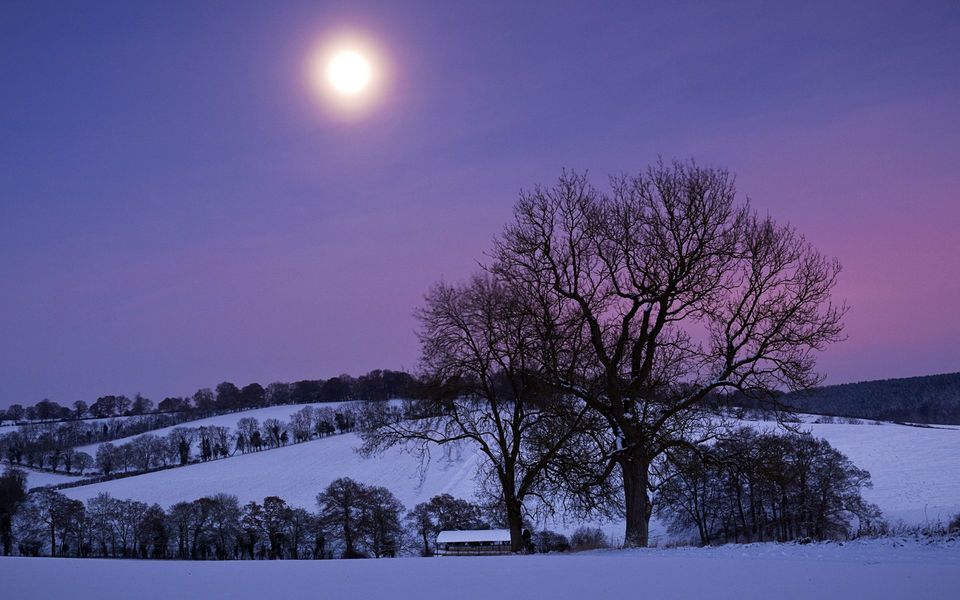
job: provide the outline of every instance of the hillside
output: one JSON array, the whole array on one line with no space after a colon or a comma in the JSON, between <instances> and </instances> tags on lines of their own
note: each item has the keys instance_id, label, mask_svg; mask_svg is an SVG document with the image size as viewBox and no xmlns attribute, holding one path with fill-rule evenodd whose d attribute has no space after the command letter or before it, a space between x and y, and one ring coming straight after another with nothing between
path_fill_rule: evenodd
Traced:
<instances>
[{"instance_id":1,"label":"hillside","mask_svg":"<svg viewBox=\"0 0 960 600\"><path fill-rule=\"evenodd\" d=\"M308 406L318 409L335 409L346 404L352 404L352 402L328 402L326 403L313 403L282 405L259 408L227 413L184 422L177 425L151 430L147 433L159 436L166 436L177 427L190 427L194 428L216 426L222 426L234 429L241 418L253 418L261 422L273 418L288 422L292 414ZM100 443L96 443L77 447L76 450L95 455ZM110 441L116 446L128 443L138 436L139 434Z\"/></svg>"},{"instance_id":2,"label":"hillside","mask_svg":"<svg viewBox=\"0 0 960 600\"><path fill-rule=\"evenodd\" d=\"M888 520L917 524L938 520L945 522L960 511L960 461L956 461L957 450L960 446L960 428L925 428L894 424L872 425L839 424L813 424L802 427L817 437L822 437L850 458L854 464L871 472L873 487L863 491L864 498L878 505Z\"/></svg>"},{"instance_id":3,"label":"hillside","mask_svg":"<svg viewBox=\"0 0 960 600\"><path fill-rule=\"evenodd\" d=\"M230 458L63 490L69 497L86 500L106 491L115 497L136 499L164 506L222 492L237 495L242 502L253 500L261 501L265 496L278 495L294 505L314 510L316 494L338 477L349 477L362 482L388 487L407 507L444 492L463 497L472 496L474 487L475 457L471 452L447 460L437 455L421 481L417 473L419 460L398 448L371 459L362 458L355 450L360 441L356 434L344 434L260 452L235 455Z\"/></svg>"},{"instance_id":4,"label":"hillside","mask_svg":"<svg viewBox=\"0 0 960 600\"><path fill-rule=\"evenodd\" d=\"M800 411L830 415L905 422L944 424L960 424L960 372L954 373L823 386L809 391L787 394L779 398L782 402Z\"/></svg>"},{"instance_id":5,"label":"hillside","mask_svg":"<svg viewBox=\"0 0 960 600\"><path fill-rule=\"evenodd\" d=\"M27 487L30 488L56 485L78 481L82 479L79 475L68 475L57 473L53 473L31 469L21 466L16 467L27 475Z\"/></svg>"},{"instance_id":6,"label":"hillside","mask_svg":"<svg viewBox=\"0 0 960 600\"><path fill-rule=\"evenodd\" d=\"M469 447L456 456L444 458L437 452L422 481L417 473L419 463L415 457L398 449L367 459L355 453L360 440L356 434L344 434L261 452L64 490L68 497L85 500L105 491L118 498L131 498L165 506L221 492L237 495L241 501L260 500L269 495L278 495L295 505L314 510L316 494L337 477L350 477L364 483L388 487L408 508L437 494L445 492L468 499L474 492L474 475L478 459ZM859 466L871 472L874 486L863 493L868 500L879 505L889 519L915 523L947 518L960 511L960 461L956 461L956 450L960 445L960 428L924 428L896 425L807 424L802 428L826 439ZM619 524L609 524L606 528L615 535L623 535ZM772 423L752 422L755 427L773 427ZM560 529L567 529L561 523L553 525Z\"/></svg>"}]
</instances>

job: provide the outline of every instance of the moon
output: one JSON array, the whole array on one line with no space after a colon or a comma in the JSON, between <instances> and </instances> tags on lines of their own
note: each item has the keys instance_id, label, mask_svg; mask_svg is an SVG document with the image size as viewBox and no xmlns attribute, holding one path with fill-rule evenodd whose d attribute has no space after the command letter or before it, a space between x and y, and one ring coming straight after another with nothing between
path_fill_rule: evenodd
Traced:
<instances>
[{"instance_id":1,"label":"moon","mask_svg":"<svg viewBox=\"0 0 960 600\"><path fill-rule=\"evenodd\" d=\"M369 86L371 78L371 66L369 61L361 54L353 50L340 50L333 55L328 64L326 71L328 80L335 90L342 94L352 96L360 93Z\"/></svg>"},{"instance_id":2,"label":"moon","mask_svg":"<svg viewBox=\"0 0 960 600\"><path fill-rule=\"evenodd\" d=\"M315 98L319 100L324 116L335 121L356 121L370 116L387 98L392 86L393 77L391 61L386 49L371 36L355 32L342 32L324 34L305 56L305 79Z\"/></svg>"}]
</instances>

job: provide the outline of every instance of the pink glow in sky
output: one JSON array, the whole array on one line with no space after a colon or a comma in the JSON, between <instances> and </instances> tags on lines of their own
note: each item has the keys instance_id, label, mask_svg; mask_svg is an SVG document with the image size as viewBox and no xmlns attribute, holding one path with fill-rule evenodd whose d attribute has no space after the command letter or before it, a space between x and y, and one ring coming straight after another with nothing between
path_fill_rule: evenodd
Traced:
<instances>
[{"instance_id":1,"label":"pink glow in sky","mask_svg":"<svg viewBox=\"0 0 960 600\"><path fill-rule=\"evenodd\" d=\"M944 2L819 3L774 8L766 3L660 5L561 3L549 11L520 3L284 3L64 5L17 4L0 18L0 242L0 406L49 398L64 403L109 394L183 395L228 379L238 384L317 378L378 368L417 368L413 311L431 282L469 275L506 220L520 188L553 181L564 167L589 170L599 182L609 173L641 169L661 155L728 167L756 208L794 225L845 266L837 296L849 301L848 341L825 352L819 364L832 383L960 370L960 26L960 5ZM342 28L365 32L390 59L390 92L362 119L330 119L303 78L304 58L329 32Z\"/></svg>"}]
</instances>

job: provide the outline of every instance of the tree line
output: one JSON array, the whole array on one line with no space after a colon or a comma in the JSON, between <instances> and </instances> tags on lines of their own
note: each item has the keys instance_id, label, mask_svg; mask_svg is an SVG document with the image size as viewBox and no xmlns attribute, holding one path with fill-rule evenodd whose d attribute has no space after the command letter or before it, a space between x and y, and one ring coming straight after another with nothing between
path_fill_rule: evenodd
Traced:
<instances>
[{"instance_id":1,"label":"tree line","mask_svg":"<svg viewBox=\"0 0 960 600\"><path fill-rule=\"evenodd\" d=\"M486 529L490 527L483 507L442 493L408 511L388 489L343 478L333 481L317 495L315 511L293 506L276 495L242 504L235 495L218 494L164 508L156 504L114 498L104 493L85 502L70 499L53 489L44 489L26 494L24 473L9 468L0 479L0 541L4 555L199 560L246 560L372 558L394 557L403 554L432 555L437 532L449 529ZM554 532L538 532L531 538L540 541L539 551L596 548L607 544L601 531L584 527L572 536L573 544Z\"/></svg>"},{"instance_id":2,"label":"tree line","mask_svg":"<svg viewBox=\"0 0 960 600\"><path fill-rule=\"evenodd\" d=\"M960 424L960 372L938 375L871 381L818 387L812 390L784 395L781 399L783 403L800 410L828 415L893 421L941 424Z\"/></svg>"},{"instance_id":3,"label":"tree line","mask_svg":"<svg viewBox=\"0 0 960 600\"><path fill-rule=\"evenodd\" d=\"M137 437L126 444L116 446L110 443L100 444L94 465L105 477L117 473L142 472L172 466L182 466L195 462L205 462L234 455L275 448L353 431L356 425L358 409L344 404L336 409L307 406L292 414L287 422L274 418L267 418L261 423L254 417L242 417L233 429L224 426L176 427L165 437L148 433Z\"/></svg>"},{"instance_id":4,"label":"tree line","mask_svg":"<svg viewBox=\"0 0 960 600\"><path fill-rule=\"evenodd\" d=\"M82 400L74 401L71 406L64 406L55 401L45 399L26 407L20 404L13 404L5 410L0 410L0 422L47 422L136 416L160 413L190 413L188 420L240 410L278 405L332 402L352 400L383 400L416 395L419 383L415 377L406 372L376 369L358 377L344 374L330 379L304 380L291 383L277 382L264 386L256 382L240 387L230 382L221 382L215 389L201 388L191 396L167 397L156 403L138 393L132 399L122 395L108 395L100 397L90 404Z\"/></svg>"},{"instance_id":5,"label":"tree line","mask_svg":"<svg viewBox=\"0 0 960 600\"><path fill-rule=\"evenodd\" d=\"M229 457L237 453L243 454L298 443L339 433L354 431L358 417L358 407L340 404L337 408L306 406L291 415L289 421L272 418L260 422L254 417L242 417L232 430L226 426L175 427L164 437L149 432L138 436L127 443L118 445L108 442L100 444L94 458L85 452L74 450L69 440L58 438L56 444L44 444L40 441L32 440L28 433L20 432L0 438L0 452L9 464L79 475L92 471L102 474L97 480L106 480L122 474L144 473L148 471ZM92 479L85 479L83 483L91 483Z\"/></svg>"},{"instance_id":6,"label":"tree line","mask_svg":"<svg viewBox=\"0 0 960 600\"><path fill-rule=\"evenodd\" d=\"M28 423L0 436L0 459L15 464L58 472L82 474L94 464L86 453L76 451L75 447L136 435L144 432L175 425L192 419L191 415L183 413L168 414L154 414L122 419L117 418L96 422L72 421L68 422Z\"/></svg>"},{"instance_id":7,"label":"tree line","mask_svg":"<svg viewBox=\"0 0 960 600\"><path fill-rule=\"evenodd\" d=\"M292 384L274 383L264 388L257 384L251 384L241 389L228 382L218 385L215 392L206 388L200 390L191 398L167 398L153 413L153 402L138 395L134 403L122 396L101 397L93 406L97 408L92 414L83 402L68 421L27 421L11 431L0 434L0 460L51 471L81 474L95 464L83 454L73 451L76 447L106 442L219 414L269 406L354 400L380 401L400 397L412 397L422 392L422 384L408 373L385 370L375 370L357 378L345 375L327 380L298 381ZM8 417L18 420L38 414L27 415L15 404L7 412ZM90 414L102 417L96 421L83 420ZM43 400L38 406L46 406L52 403ZM53 412L39 412L44 416L57 414Z\"/></svg>"},{"instance_id":8,"label":"tree line","mask_svg":"<svg viewBox=\"0 0 960 600\"><path fill-rule=\"evenodd\" d=\"M862 499L861 489L871 485L869 473L859 468L826 441L807 434L790 433L782 436L741 427L706 448L678 448L667 455L659 466L659 480L656 512L674 534L682 536L694 531L702 545L728 542L783 541L802 539L842 539L857 533L877 531L880 523L880 509Z\"/></svg>"}]
</instances>

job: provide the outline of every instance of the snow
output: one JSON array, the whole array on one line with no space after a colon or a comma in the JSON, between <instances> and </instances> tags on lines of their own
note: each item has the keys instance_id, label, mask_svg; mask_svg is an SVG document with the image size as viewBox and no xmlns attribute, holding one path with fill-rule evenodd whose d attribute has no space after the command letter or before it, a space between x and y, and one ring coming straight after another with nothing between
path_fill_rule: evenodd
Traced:
<instances>
[{"instance_id":1,"label":"snow","mask_svg":"<svg viewBox=\"0 0 960 600\"><path fill-rule=\"evenodd\" d=\"M437 451L422 483L418 475L418 458L397 449L367 460L354 452L360 441L356 434L343 434L277 449L65 490L68 496L85 500L105 491L118 498L132 498L165 506L221 492L236 494L242 501L261 500L268 495L279 495L294 505L314 510L316 495L334 479L347 476L367 484L386 486L409 508L441 492L468 499L474 496L474 475L479 459L468 446L460 454L444 460ZM850 457L855 464L870 471L874 486L864 492L865 497L879 506L889 520L915 524L939 521L945 522L960 511L960 430L953 428L922 428L890 424L883 425L807 424L802 426L821 436ZM270 408L218 417L235 421L243 415L258 413L263 417ZM622 537L622 523L602 525L609 534ZM653 539L659 540L663 530L662 524L651 523ZM577 528L578 522L550 526L563 532ZM299 406L272 407L273 411L294 412Z\"/></svg>"},{"instance_id":2,"label":"snow","mask_svg":"<svg viewBox=\"0 0 960 600\"><path fill-rule=\"evenodd\" d=\"M213 562L24 558L0 558L0 574L5 598L68 598L106 600L136 597L145 600L179 598L229 599L296 598L307 596L364 598L429 599L549 598L553 600L646 597L660 600L698 598L750 600L817 598L825 600L922 598L933 600L955 598L960 585L960 550L955 543L927 543L905 540L868 540L845 545L829 544L794 545L760 544L699 549L600 551L577 554L480 557L413 558L372 560Z\"/></svg>"},{"instance_id":3,"label":"snow","mask_svg":"<svg viewBox=\"0 0 960 600\"><path fill-rule=\"evenodd\" d=\"M1 427L13 427L18 428L44 426L49 426L58 427L65 424L70 424L77 423L85 425L116 421L122 421L130 419L138 419L150 415L114 415L114 416L95 418L72 419L48 421L21 421L16 423L10 422L5 422L3 426L0 426L0 433L6 433L10 430L5 430Z\"/></svg>"},{"instance_id":4,"label":"snow","mask_svg":"<svg viewBox=\"0 0 960 600\"><path fill-rule=\"evenodd\" d=\"M135 499L167 507L179 501L187 501L222 492L237 495L242 503L252 500L261 501L268 495L278 495L292 505L315 510L317 494L336 478L349 477L366 484L386 487L409 508L442 492L467 499L473 496L475 485L473 480L478 458L472 451L446 458L437 452L422 481L418 474L419 458L398 448L368 459L358 455L355 449L361 443L358 435L348 433L264 451L85 486L62 490L70 498L86 500L106 491L115 497Z\"/></svg>"},{"instance_id":5,"label":"snow","mask_svg":"<svg viewBox=\"0 0 960 600\"><path fill-rule=\"evenodd\" d=\"M960 540L933 542L898 538L822 544L757 544L702 548L655 549L538 556L411 558L361 561L199 562L0 558L0 581L4 581L4 597L126 598L134 588L139 598L224 598L299 597L306 590L316 590L326 597L446 598L454 588L458 599L501 597L599 598L643 596L661 599L701 597L746 600L765 598L953 598L960 587ZM441 492L470 499L479 457L467 446L447 457L438 451L420 479L418 458L397 448L368 460L355 452L360 440L356 434L345 434L247 455L64 490L69 497L86 500L102 492L164 505L221 492L236 494L244 502L278 494L293 505L315 510L315 496L337 476L388 488L409 508ZM826 439L873 475L874 487L864 492L890 519L919 524L960 514L960 429L919 427L805 423L802 428ZM215 417L232 426L238 418L260 411L258 418L284 418L300 406L284 406L265 416L262 410ZM615 536L622 535L622 523L608 523L603 528ZM661 541L662 523L651 523L653 539ZM579 522L550 526L569 533ZM32 472L31 477L66 477Z\"/></svg>"},{"instance_id":6,"label":"snow","mask_svg":"<svg viewBox=\"0 0 960 600\"><path fill-rule=\"evenodd\" d=\"M275 418L286 423L290 420L290 416L308 405L318 409L326 408L335 409L345 404L350 404L354 402L331 402L327 403L316 403L281 405L223 414L181 423L173 426L157 429L146 432L161 437L168 435L175 427L190 427L194 428L214 426L224 426L233 430L241 418L251 417L256 419L262 424L266 419ZM86 452L92 456L96 455L97 450L101 443L97 443L78 447L75 450ZM124 445L143 433L111 441L114 446Z\"/></svg>"},{"instance_id":7,"label":"snow","mask_svg":"<svg viewBox=\"0 0 960 600\"><path fill-rule=\"evenodd\" d=\"M940 521L945 523L960 511L960 430L953 428L916 427L891 424L881 425L814 424L803 427L810 430L814 436L825 438L836 448L848 456L856 466L871 472L873 487L864 491L864 498L878 505L888 520L917 524Z\"/></svg>"},{"instance_id":8,"label":"snow","mask_svg":"<svg viewBox=\"0 0 960 600\"><path fill-rule=\"evenodd\" d=\"M50 472L39 471L16 465L12 467L27 473L27 489L38 487L48 486L77 481L83 478L79 476L49 473ZM5 467L11 465L4 465Z\"/></svg>"},{"instance_id":9,"label":"snow","mask_svg":"<svg viewBox=\"0 0 960 600\"><path fill-rule=\"evenodd\" d=\"M437 544L447 543L468 542L510 542L510 531L505 529L491 529L489 530L454 530L442 531L437 535Z\"/></svg>"}]
</instances>

